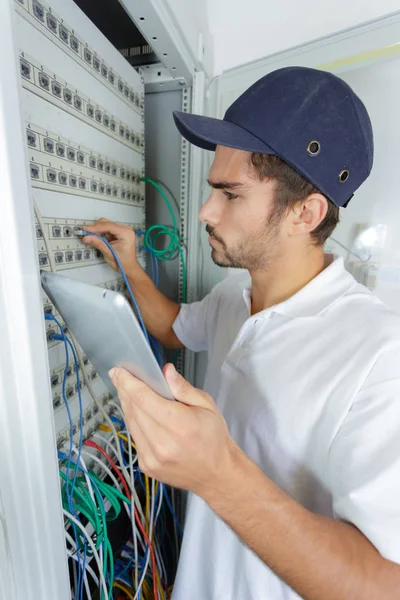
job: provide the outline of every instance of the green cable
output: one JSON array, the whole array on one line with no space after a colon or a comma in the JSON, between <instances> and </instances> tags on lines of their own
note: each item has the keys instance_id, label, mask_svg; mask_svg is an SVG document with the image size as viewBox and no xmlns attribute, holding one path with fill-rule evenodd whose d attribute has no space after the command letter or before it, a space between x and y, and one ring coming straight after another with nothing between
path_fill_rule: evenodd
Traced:
<instances>
[{"instance_id":1,"label":"green cable","mask_svg":"<svg viewBox=\"0 0 400 600\"><path fill-rule=\"evenodd\" d=\"M169 227L159 224L151 226L146 232L144 239L144 246L150 251L160 260L164 261L171 260L176 252L178 251L181 259L183 276L183 285L182 300L185 304L187 300L187 277L185 260L183 251L181 245L182 238L179 237L179 232L176 220L170 201L162 188L150 178L145 177L141 180L150 184L157 189L165 201L171 217L173 225L173 232ZM157 239L162 234L171 236L170 242L166 249L162 250L158 250L154 247ZM151 232L156 232L153 241L151 238Z\"/></svg>"},{"instance_id":2,"label":"green cable","mask_svg":"<svg viewBox=\"0 0 400 600\"><path fill-rule=\"evenodd\" d=\"M74 491L76 507L80 513L86 517L93 527L96 534L96 541L95 546L97 551L104 539L104 549L103 572L105 578L108 570L107 565L109 563L110 592L108 600L112 600L114 577L114 560L111 545L108 538L107 527L107 520L103 505L103 500L94 486L93 491L99 502L99 507L96 506L88 490L84 487L83 482L86 481L85 477L77 477ZM63 503L66 509L69 510L69 506L66 495L66 476L60 469L59 473L65 483L63 491ZM121 509L114 497L113 502L109 501L116 513L119 514ZM98 509L101 514L102 524L99 519ZM89 471L89 476L93 479L94 474ZM70 466L76 469L77 465L74 464ZM101 599L104 595L102 590Z\"/></svg>"}]
</instances>

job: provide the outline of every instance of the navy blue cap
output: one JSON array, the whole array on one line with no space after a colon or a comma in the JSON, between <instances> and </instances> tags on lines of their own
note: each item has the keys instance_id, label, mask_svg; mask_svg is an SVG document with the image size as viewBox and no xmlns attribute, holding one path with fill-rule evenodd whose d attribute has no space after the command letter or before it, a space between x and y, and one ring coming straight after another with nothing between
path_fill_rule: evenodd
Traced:
<instances>
[{"instance_id":1,"label":"navy blue cap","mask_svg":"<svg viewBox=\"0 0 400 600\"><path fill-rule=\"evenodd\" d=\"M373 135L371 123L365 106L346 82L331 73L304 67L287 67L269 73L250 87L227 109L223 120L175 111L174 119L180 133L191 143L204 149L214 151L217 144L246 151L277 155L291 166L318 189L338 207L346 206L356 190L369 175L373 164Z\"/></svg>"}]
</instances>

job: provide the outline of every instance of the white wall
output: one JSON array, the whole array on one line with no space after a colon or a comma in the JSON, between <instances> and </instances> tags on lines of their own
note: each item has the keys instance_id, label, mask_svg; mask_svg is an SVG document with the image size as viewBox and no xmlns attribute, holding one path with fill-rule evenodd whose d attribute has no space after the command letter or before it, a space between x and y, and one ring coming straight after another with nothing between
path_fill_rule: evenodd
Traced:
<instances>
[{"instance_id":1,"label":"white wall","mask_svg":"<svg viewBox=\"0 0 400 600\"><path fill-rule=\"evenodd\" d=\"M377 272L375 293L396 311L400 311L400 196L399 173L400 151L400 116L398 108L400 104L400 58L392 61L352 71L342 76L365 103L373 125L375 146L374 165L370 176L357 192L347 208L342 210L342 219L333 236L350 248L354 242L357 224L364 224L370 227L382 225L386 227L386 236L381 248L376 257ZM332 248L340 253L340 249L333 244Z\"/></svg>"},{"instance_id":2,"label":"white wall","mask_svg":"<svg viewBox=\"0 0 400 600\"><path fill-rule=\"evenodd\" d=\"M174 16L176 23L181 31L191 52L203 66L203 70L210 76L212 76L213 68L213 47L212 42L209 38L209 24L207 8L207 4L205 0L164 0L172 12ZM199 53L199 36L202 35L204 49L205 51L203 58Z\"/></svg>"},{"instance_id":3,"label":"white wall","mask_svg":"<svg viewBox=\"0 0 400 600\"><path fill-rule=\"evenodd\" d=\"M377 18L400 9L400 0L383 0L371 2L364 0L336 0L330 3L319 0L288 0L278 3L273 0L207 0L209 29L213 38L214 54L214 75L219 74L223 71L292 47ZM186 5L193 4L188 0L169 0L170 3ZM200 6L204 2L192 2Z\"/></svg>"}]
</instances>

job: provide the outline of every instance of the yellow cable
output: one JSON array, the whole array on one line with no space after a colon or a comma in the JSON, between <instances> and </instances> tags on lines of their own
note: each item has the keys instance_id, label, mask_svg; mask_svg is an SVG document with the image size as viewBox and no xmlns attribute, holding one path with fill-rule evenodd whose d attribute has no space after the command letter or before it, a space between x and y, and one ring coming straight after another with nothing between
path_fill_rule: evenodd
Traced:
<instances>
[{"instance_id":1,"label":"yellow cable","mask_svg":"<svg viewBox=\"0 0 400 600\"><path fill-rule=\"evenodd\" d=\"M98 427L101 431L110 432L112 432L111 428L108 426L103 424L99 424ZM117 433L118 437L127 442L129 441L127 437L127 436L124 435L118 432ZM131 444L135 451L136 451L136 447L133 441L131 441Z\"/></svg>"},{"instance_id":2,"label":"yellow cable","mask_svg":"<svg viewBox=\"0 0 400 600\"><path fill-rule=\"evenodd\" d=\"M164 591L162 587L159 574L157 569L156 576L157 587L159 592L159 594L161 599L164 600L165 598Z\"/></svg>"},{"instance_id":3,"label":"yellow cable","mask_svg":"<svg viewBox=\"0 0 400 600\"><path fill-rule=\"evenodd\" d=\"M119 589L123 591L128 597L130 600L134 600L134 597L130 590L125 586L118 582L114 582L114 587Z\"/></svg>"},{"instance_id":4,"label":"yellow cable","mask_svg":"<svg viewBox=\"0 0 400 600\"><path fill-rule=\"evenodd\" d=\"M143 582L143 587L144 595L146 596L146 600L153 600L153 596L151 588L149 584L145 579Z\"/></svg>"}]
</instances>

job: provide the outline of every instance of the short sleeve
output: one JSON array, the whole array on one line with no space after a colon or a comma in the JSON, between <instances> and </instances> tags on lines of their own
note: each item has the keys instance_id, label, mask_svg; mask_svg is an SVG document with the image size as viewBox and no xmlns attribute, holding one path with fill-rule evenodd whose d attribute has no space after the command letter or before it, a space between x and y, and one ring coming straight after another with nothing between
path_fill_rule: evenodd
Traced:
<instances>
[{"instance_id":1,"label":"short sleeve","mask_svg":"<svg viewBox=\"0 0 400 600\"><path fill-rule=\"evenodd\" d=\"M350 522L362 532L385 558L400 563L400 353L398 348L392 348L390 352L384 352L376 362L360 391L332 443L329 455L329 472L334 514L335 518Z\"/></svg>"},{"instance_id":2,"label":"short sleeve","mask_svg":"<svg viewBox=\"0 0 400 600\"><path fill-rule=\"evenodd\" d=\"M212 300L212 292L202 300L188 304L181 304L181 308L173 325L173 329L175 333L184 346L195 352L203 351L208 349L208 325L210 314L210 307Z\"/></svg>"}]
</instances>

